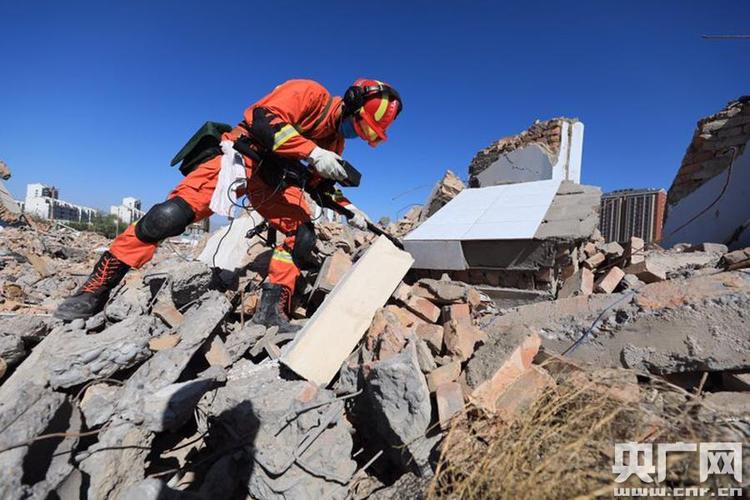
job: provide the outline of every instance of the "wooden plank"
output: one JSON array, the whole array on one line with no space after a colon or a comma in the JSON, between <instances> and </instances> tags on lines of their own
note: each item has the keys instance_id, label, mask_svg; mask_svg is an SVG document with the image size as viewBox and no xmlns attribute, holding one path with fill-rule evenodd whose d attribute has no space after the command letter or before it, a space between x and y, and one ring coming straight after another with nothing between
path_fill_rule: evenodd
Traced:
<instances>
[{"instance_id":1,"label":"wooden plank","mask_svg":"<svg viewBox=\"0 0 750 500\"><path fill-rule=\"evenodd\" d=\"M287 353L282 357L281 362L302 377L320 385L327 385L338 371L341 365L368 329L377 309L384 305L413 263L411 255L398 249L382 235L354 265L338 284L296 337Z\"/></svg>"}]
</instances>

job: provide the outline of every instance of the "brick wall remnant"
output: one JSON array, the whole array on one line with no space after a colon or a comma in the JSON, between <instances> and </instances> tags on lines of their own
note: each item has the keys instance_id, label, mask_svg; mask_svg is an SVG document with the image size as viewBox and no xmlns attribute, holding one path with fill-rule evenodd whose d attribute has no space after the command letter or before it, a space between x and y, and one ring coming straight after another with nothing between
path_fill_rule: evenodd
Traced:
<instances>
[{"instance_id":1,"label":"brick wall remnant","mask_svg":"<svg viewBox=\"0 0 750 500\"><path fill-rule=\"evenodd\" d=\"M501 155L534 143L543 148L550 157L550 161L553 165L559 153L561 144L562 122L566 121L572 123L579 120L562 117L558 117L543 121L537 120L526 130L517 135L501 138L488 147L478 152L469 166L470 177L469 182L470 187L480 187L476 176L498 160Z\"/></svg>"},{"instance_id":2,"label":"brick wall remnant","mask_svg":"<svg viewBox=\"0 0 750 500\"><path fill-rule=\"evenodd\" d=\"M738 157L743 153L746 144L750 139L750 96L743 96L731 102L723 109L717 113L699 120L691 142L682 161L681 166L668 192L667 205L673 205L697 189L710 179L724 172L730 164L733 158Z\"/></svg>"}]
</instances>

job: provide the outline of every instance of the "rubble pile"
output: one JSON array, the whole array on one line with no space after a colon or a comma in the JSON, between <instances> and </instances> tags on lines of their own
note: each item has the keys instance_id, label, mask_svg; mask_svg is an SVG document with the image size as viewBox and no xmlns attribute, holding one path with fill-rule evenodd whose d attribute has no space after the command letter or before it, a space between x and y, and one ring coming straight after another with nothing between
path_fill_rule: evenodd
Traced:
<instances>
[{"instance_id":1,"label":"rubble pile","mask_svg":"<svg viewBox=\"0 0 750 500\"><path fill-rule=\"evenodd\" d=\"M750 432L750 247L729 252L723 244L677 245L668 251L634 237L623 244L605 242L596 230L598 189L561 180L537 234L516 249L510 239L495 243L530 265L494 268L441 272L410 268L416 259L387 240L323 218L316 221L317 244L293 297L292 317L303 329L290 334L253 323L271 250L261 235L247 236L257 222L247 213L193 248L167 241L148 265L128 273L100 314L65 324L50 315L58 303L84 281L97 255L108 243L104 238L58 226L42 233L29 226L0 231L0 457L2 498L258 498L265 499L462 497L470 487L494 497L513 491L503 477L527 487L531 470L550 484L565 483L570 496L589 494L593 483L568 463L579 450L587 472L611 484L611 443L616 439L636 441L702 436L716 441L747 442ZM402 236L432 217L464 189L458 178L448 171L425 203L385 229ZM556 122L539 123L517 141L543 141Z\"/></svg>"}]
</instances>

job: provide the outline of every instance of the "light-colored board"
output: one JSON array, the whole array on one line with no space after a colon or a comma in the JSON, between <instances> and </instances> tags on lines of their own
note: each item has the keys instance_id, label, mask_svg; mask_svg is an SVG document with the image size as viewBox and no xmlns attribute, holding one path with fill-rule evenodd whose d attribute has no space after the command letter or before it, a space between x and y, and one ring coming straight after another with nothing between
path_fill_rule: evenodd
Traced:
<instances>
[{"instance_id":1,"label":"light-colored board","mask_svg":"<svg viewBox=\"0 0 750 500\"><path fill-rule=\"evenodd\" d=\"M384 305L413 263L413 258L407 253L398 249L386 238L381 235L342 279L298 334L286 354L282 357L281 362L302 377L319 385L327 385L338 371L341 365L368 329L377 309Z\"/></svg>"}]
</instances>

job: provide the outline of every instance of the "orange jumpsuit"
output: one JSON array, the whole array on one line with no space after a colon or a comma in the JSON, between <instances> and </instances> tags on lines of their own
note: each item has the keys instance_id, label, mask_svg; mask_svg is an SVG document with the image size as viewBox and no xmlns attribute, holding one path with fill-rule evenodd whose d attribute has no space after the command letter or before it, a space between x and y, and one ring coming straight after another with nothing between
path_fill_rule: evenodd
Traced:
<instances>
[{"instance_id":1,"label":"orange jumpsuit","mask_svg":"<svg viewBox=\"0 0 750 500\"><path fill-rule=\"evenodd\" d=\"M268 95L244 111L244 122L252 128L253 112L258 106L272 113L270 122L274 129L273 150L276 155L299 160L306 159L316 146L341 154L344 147L344 138L337 129L341 108L341 98L331 96L323 86L311 80L290 80L278 86ZM294 248L296 231L299 226L311 220L310 210L300 187L290 186L280 190L265 183L256 172L257 165L252 159L244 157L248 178L247 193L252 207L286 238L275 248L268 270L267 282L286 286L292 295L300 271L292 260L291 252ZM179 183L169 195L169 199L179 196L190 205L195 213L195 222L212 215L209 204L218 180L222 156L218 156L200 165ZM158 244L142 242L135 236L135 225L131 225L113 241L109 251L117 258L135 269L141 267L153 257ZM224 135L224 139L232 140L247 133L245 128L239 126Z\"/></svg>"}]
</instances>

